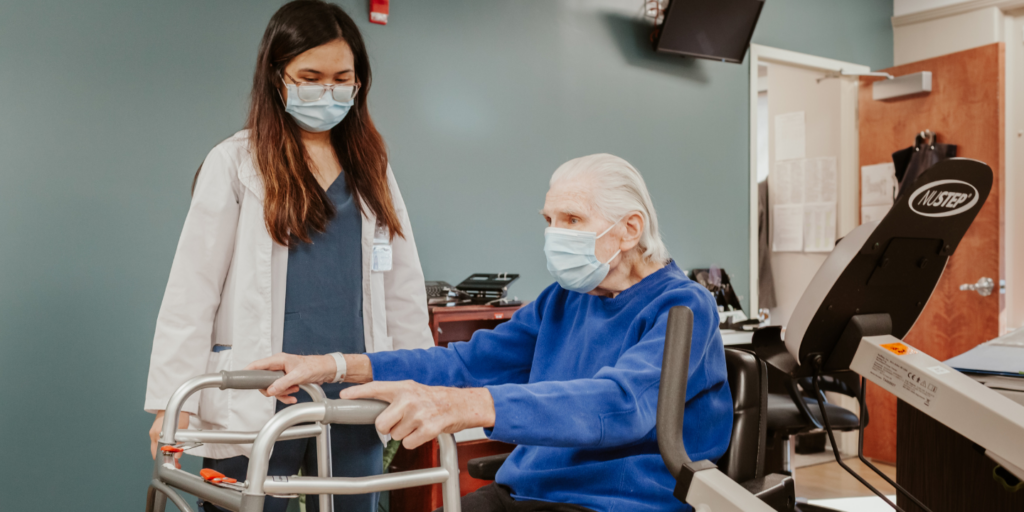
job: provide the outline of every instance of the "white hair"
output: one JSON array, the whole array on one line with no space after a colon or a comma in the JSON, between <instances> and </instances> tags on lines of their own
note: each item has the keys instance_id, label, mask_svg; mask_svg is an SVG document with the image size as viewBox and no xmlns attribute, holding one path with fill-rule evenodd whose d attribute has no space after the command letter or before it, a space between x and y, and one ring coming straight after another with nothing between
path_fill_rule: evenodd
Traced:
<instances>
[{"instance_id":1,"label":"white hair","mask_svg":"<svg viewBox=\"0 0 1024 512\"><path fill-rule=\"evenodd\" d=\"M639 171L621 157L603 153L576 158L561 165L551 177L550 186L564 179L578 179L592 185L593 194L592 201L598 212L610 222L616 222L628 214L635 211L640 213L644 220L643 230L638 244L646 260L659 263L666 263L670 257L659 232L656 212L646 185Z\"/></svg>"}]
</instances>

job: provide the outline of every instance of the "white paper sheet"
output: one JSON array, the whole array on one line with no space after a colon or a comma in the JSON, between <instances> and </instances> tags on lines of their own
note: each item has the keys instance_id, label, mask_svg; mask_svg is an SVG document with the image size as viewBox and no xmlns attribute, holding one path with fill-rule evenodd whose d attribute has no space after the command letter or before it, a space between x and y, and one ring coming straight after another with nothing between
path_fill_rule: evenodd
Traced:
<instances>
[{"instance_id":1,"label":"white paper sheet","mask_svg":"<svg viewBox=\"0 0 1024 512\"><path fill-rule=\"evenodd\" d=\"M882 220L887 213L891 209L892 205L874 205L870 206L861 206L861 224L878 220Z\"/></svg>"},{"instance_id":2,"label":"white paper sheet","mask_svg":"<svg viewBox=\"0 0 1024 512\"><path fill-rule=\"evenodd\" d=\"M773 205L772 237L773 241L773 252L799 252L803 250L803 229L804 217L802 204Z\"/></svg>"},{"instance_id":3,"label":"white paper sheet","mask_svg":"<svg viewBox=\"0 0 1024 512\"><path fill-rule=\"evenodd\" d=\"M827 202L825 203L811 203L803 205L803 252L831 252L835 246L836 230L836 202Z\"/></svg>"},{"instance_id":4,"label":"white paper sheet","mask_svg":"<svg viewBox=\"0 0 1024 512\"><path fill-rule=\"evenodd\" d=\"M801 111L775 115L775 160L779 161L804 158L806 153L805 113Z\"/></svg>"},{"instance_id":5,"label":"white paper sheet","mask_svg":"<svg viewBox=\"0 0 1024 512\"><path fill-rule=\"evenodd\" d=\"M803 170L803 202L808 203L835 203L837 196L837 170L835 157L821 157L810 159L802 160Z\"/></svg>"},{"instance_id":6,"label":"white paper sheet","mask_svg":"<svg viewBox=\"0 0 1024 512\"><path fill-rule=\"evenodd\" d=\"M774 196L773 204L800 204L804 202L803 196L804 192L804 160L791 160L776 163L774 175L770 187Z\"/></svg>"},{"instance_id":7,"label":"white paper sheet","mask_svg":"<svg viewBox=\"0 0 1024 512\"><path fill-rule=\"evenodd\" d=\"M892 162L861 167L861 206L869 206L890 205L894 204L894 194L897 187L894 164Z\"/></svg>"}]
</instances>

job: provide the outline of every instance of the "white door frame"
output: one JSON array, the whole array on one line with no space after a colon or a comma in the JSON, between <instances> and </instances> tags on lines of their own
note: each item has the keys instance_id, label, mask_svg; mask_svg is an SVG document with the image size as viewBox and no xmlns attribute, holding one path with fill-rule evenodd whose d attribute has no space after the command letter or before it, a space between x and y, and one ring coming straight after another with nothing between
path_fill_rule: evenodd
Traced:
<instances>
[{"instance_id":1,"label":"white door frame","mask_svg":"<svg viewBox=\"0 0 1024 512\"><path fill-rule=\"evenodd\" d=\"M1000 335L1024 326L1024 266L1021 259L1024 254L1024 220L1020 217L1023 210L1021 205L1024 200L1024 183L1019 171L1024 159L1024 147L1022 141L1024 126L1024 109L1022 103L1024 96L1019 91L1021 84L1021 58L1024 48L1024 15L1024 7L1020 10L1005 13L1004 22L1004 95L1005 107L1003 185L1001 190L1000 277L1001 304L1000 309Z\"/></svg>"},{"instance_id":2,"label":"white door frame","mask_svg":"<svg viewBox=\"0 0 1024 512\"><path fill-rule=\"evenodd\" d=\"M757 137L758 67L761 62L777 63L817 70L827 73L866 73L871 71L868 66L835 60L751 43L750 48L749 119L750 123L749 142L750 171L749 194L749 239L750 311L752 318L758 314L758 266L759 255L758 244ZM842 97L840 134L842 155L837 163L841 169L858 169L857 89L845 88ZM844 234L860 223L857 214L838 212L838 234ZM859 183L846 181L838 184L842 193L844 185L849 191L852 184L854 204L859 206ZM846 173L855 176L859 173Z\"/></svg>"}]
</instances>

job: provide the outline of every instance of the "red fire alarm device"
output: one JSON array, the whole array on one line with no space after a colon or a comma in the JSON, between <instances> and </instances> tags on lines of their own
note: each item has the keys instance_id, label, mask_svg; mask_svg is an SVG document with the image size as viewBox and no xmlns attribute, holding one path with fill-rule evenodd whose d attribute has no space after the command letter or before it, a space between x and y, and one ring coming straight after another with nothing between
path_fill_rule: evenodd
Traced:
<instances>
[{"instance_id":1,"label":"red fire alarm device","mask_svg":"<svg viewBox=\"0 0 1024 512\"><path fill-rule=\"evenodd\" d=\"M371 0L369 22L385 25L386 26L389 12L389 0Z\"/></svg>"}]
</instances>

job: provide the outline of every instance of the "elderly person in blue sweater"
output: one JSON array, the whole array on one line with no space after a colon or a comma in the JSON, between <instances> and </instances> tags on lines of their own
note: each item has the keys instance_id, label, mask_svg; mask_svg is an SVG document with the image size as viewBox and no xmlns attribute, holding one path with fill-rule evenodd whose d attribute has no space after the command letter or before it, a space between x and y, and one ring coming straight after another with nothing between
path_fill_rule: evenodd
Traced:
<instances>
[{"instance_id":1,"label":"elderly person in blue sweater","mask_svg":"<svg viewBox=\"0 0 1024 512\"><path fill-rule=\"evenodd\" d=\"M656 439L656 407L667 319L670 307L684 305L694 311L694 323L683 437L691 460L717 460L727 448L731 432L732 410L716 304L710 293L687 277L670 258L658 230L657 218L648 190L639 172L623 159L604 153L570 160L555 171L541 212L547 224L544 249L549 270L557 281L494 330L478 330L469 341L436 348L352 355L301 356L281 354L251 364L250 369L286 370L286 375L264 392L292 404L298 383L341 381L364 384L342 390L341 399L375 398L392 404L376 420L376 428L412 449L442 434L482 426L491 439L518 445L498 472L495 483L462 498L464 512L531 511L580 511L625 512L691 510L672 496L675 480L661 460Z\"/></svg>"}]
</instances>

